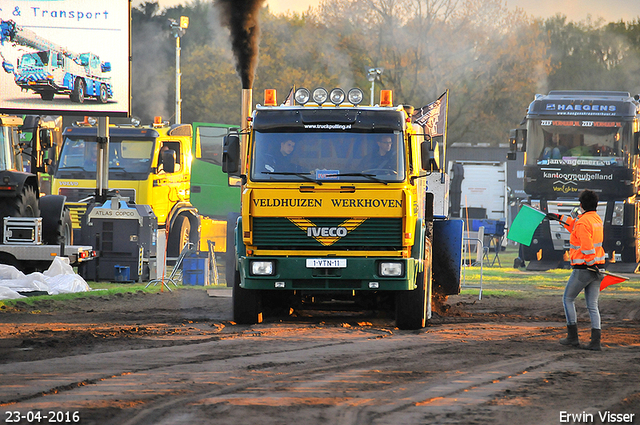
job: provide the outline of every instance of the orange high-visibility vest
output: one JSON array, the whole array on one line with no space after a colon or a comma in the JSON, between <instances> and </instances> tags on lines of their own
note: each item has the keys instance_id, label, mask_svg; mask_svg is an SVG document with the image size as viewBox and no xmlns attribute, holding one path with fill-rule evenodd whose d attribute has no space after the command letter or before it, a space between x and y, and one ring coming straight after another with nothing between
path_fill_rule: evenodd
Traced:
<instances>
[{"instance_id":1,"label":"orange high-visibility vest","mask_svg":"<svg viewBox=\"0 0 640 425\"><path fill-rule=\"evenodd\" d=\"M561 220L567 223L564 227L570 232L570 261L572 266L581 265L590 266L596 264L605 264L605 252L603 246L603 224L599 215L594 211L584 212L579 218L574 219L570 216L561 215Z\"/></svg>"}]
</instances>

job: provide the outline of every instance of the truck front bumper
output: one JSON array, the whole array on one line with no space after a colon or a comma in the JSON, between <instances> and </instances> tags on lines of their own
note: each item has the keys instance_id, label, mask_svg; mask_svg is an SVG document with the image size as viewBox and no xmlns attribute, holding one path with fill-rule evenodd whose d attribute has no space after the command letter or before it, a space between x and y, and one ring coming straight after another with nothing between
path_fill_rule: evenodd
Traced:
<instances>
[{"instance_id":1,"label":"truck front bumper","mask_svg":"<svg viewBox=\"0 0 640 425\"><path fill-rule=\"evenodd\" d=\"M303 257L239 257L239 267L241 282L240 286L246 289L286 290L331 291L387 291L414 290L418 263L414 258L381 258L341 257L342 264L333 257L326 257L322 259ZM252 271L254 267L253 262L272 262L271 275L259 275ZM383 276L382 271L383 265L390 263L400 264L402 272L397 276ZM318 267L314 260L331 260L333 267Z\"/></svg>"}]
</instances>

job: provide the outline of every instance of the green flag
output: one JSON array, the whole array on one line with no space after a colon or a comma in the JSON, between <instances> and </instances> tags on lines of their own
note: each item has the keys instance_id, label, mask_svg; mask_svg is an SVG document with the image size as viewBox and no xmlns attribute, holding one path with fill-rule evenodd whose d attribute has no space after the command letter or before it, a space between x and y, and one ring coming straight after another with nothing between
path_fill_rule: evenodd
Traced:
<instances>
[{"instance_id":1,"label":"green flag","mask_svg":"<svg viewBox=\"0 0 640 425\"><path fill-rule=\"evenodd\" d=\"M508 239L522 244L528 246L530 245L535 231L547 214L523 204L520 210L512 223L507 236Z\"/></svg>"}]
</instances>

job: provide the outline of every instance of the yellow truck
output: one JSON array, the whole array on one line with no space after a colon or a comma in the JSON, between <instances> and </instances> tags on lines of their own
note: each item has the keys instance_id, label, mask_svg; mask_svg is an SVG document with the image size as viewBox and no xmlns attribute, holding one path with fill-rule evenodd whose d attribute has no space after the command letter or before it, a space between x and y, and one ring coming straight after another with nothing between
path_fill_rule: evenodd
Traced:
<instances>
[{"instance_id":1,"label":"yellow truck","mask_svg":"<svg viewBox=\"0 0 640 425\"><path fill-rule=\"evenodd\" d=\"M295 93L295 105L278 105L273 91L266 90L264 105L258 105L246 121L245 138L232 134L226 137L223 158L223 171L242 182L241 214L235 230L235 272L233 276L233 319L239 323L260 323L265 315L302 308L307 304L337 301L351 301L362 306L394 307L397 326L404 329L424 328L431 316L431 303L434 292L446 295L459 292L462 222L447 220L443 212L449 179L438 171L438 159L432 142L411 121L411 109L393 105L390 91L382 91L380 106L359 106L364 94L358 88L349 91L316 89L313 93L301 87ZM435 261L452 265L446 270L434 271ZM441 259L445 252L452 255L453 262ZM455 237L436 237L447 233Z\"/></svg>"},{"instance_id":2,"label":"yellow truck","mask_svg":"<svg viewBox=\"0 0 640 425\"><path fill-rule=\"evenodd\" d=\"M201 220L197 210L190 202L190 184L192 157L192 126L188 124L170 124L157 117L152 125L126 124L112 124L109 129L109 192L116 192L137 204L150 205L157 218L158 227L167 229L167 257L176 257L187 242L199 243ZM80 219L96 192L96 173L98 145L97 128L88 119L65 129L63 133L63 144L52 184L52 193L66 196L67 204L72 213L74 234L79 235Z\"/></svg>"}]
</instances>

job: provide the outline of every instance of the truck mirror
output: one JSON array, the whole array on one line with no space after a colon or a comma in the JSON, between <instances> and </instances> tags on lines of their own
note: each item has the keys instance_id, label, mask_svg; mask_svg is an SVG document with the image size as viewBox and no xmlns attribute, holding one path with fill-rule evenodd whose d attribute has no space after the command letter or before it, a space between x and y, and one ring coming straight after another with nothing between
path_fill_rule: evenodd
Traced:
<instances>
[{"instance_id":1,"label":"truck mirror","mask_svg":"<svg viewBox=\"0 0 640 425\"><path fill-rule=\"evenodd\" d=\"M440 171L440 165L439 148L437 143L434 144L433 149L431 145L431 140L427 140L421 143L421 166L423 170L434 171Z\"/></svg>"},{"instance_id":2,"label":"truck mirror","mask_svg":"<svg viewBox=\"0 0 640 425\"><path fill-rule=\"evenodd\" d=\"M111 66L110 62L105 62L101 64L101 71L104 72L110 72L111 70Z\"/></svg>"},{"instance_id":3,"label":"truck mirror","mask_svg":"<svg viewBox=\"0 0 640 425\"><path fill-rule=\"evenodd\" d=\"M42 129L44 130L40 130L39 134L40 144L41 149L47 149L51 147L51 139L49 131Z\"/></svg>"},{"instance_id":4,"label":"truck mirror","mask_svg":"<svg viewBox=\"0 0 640 425\"><path fill-rule=\"evenodd\" d=\"M520 148L518 150L522 152L526 152L526 148L527 130L525 129L516 129L516 146Z\"/></svg>"},{"instance_id":5,"label":"truck mirror","mask_svg":"<svg viewBox=\"0 0 640 425\"><path fill-rule=\"evenodd\" d=\"M174 173L175 171L176 158L176 154L175 150L169 149L162 152L161 158L162 162L162 166L165 173Z\"/></svg>"},{"instance_id":6,"label":"truck mirror","mask_svg":"<svg viewBox=\"0 0 640 425\"><path fill-rule=\"evenodd\" d=\"M222 171L231 175L238 175L240 168L240 137L236 134L231 134L224 137L223 146L223 156Z\"/></svg>"}]
</instances>

